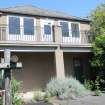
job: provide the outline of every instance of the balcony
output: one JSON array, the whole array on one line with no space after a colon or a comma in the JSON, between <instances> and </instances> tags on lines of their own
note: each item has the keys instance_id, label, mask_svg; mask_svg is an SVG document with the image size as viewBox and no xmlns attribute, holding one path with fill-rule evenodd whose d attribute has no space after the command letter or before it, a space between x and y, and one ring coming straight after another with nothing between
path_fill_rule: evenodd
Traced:
<instances>
[{"instance_id":1,"label":"balcony","mask_svg":"<svg viewBox=\"0 0 105 105\"><path fill-rule=\"evenodd\" d=\"M17 29L15 33L15 30L14 33L10 34L9 33L9 28L7 26L3 27L5 26L0 26L0 42L8 42L10 41L15 43L16 41L16 43L19 42L34 43L39 42L43 44L44 43L55 43L55 45L57 41L56 38L57 36L60 41L58 43L60 44L61 43L78 45L79 44L88 44L92 42L93 38L92 32L91 34L89 31L84 30L80 30L80 32L78 34L77 36L76 34L77 32L74 31L74 32L71 30L62 31L60 27L57 26L52 28L51 33L52 34L44 34L44 28L39 27L35 27L35 29L34 34L25 35L24 32L23 28L20 28L20 34L14 34L17 33ZM71 33L68 35L62 35L65 33L67 34L67 32ZM73 36L72 37L73 32L75 35Z\"/></svg>"}]
</instances>

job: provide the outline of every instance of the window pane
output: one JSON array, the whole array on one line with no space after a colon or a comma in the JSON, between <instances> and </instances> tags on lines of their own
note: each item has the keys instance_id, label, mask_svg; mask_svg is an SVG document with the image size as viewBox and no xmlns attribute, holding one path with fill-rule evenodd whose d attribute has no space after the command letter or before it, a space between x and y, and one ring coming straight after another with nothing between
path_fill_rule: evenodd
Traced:
<instances>
[{"instance_id":1,"label":"window pane","mask_svg":"<svg viewBox=\"0 0 105 105\"><path fill-rule=\"evenodd\" d=\"M24 35L34 35L34 19L32 19L24 18Z\"/></svg>"},{"instance_id":2,"label":"window pane","mask_svg":"<svg viewBox=\"0 0 105 105\"><path fill-rule=\"evenodd\" d=\"M61 27L62 31L62 36L65 37L69 37L69 29L68 22L60 22Z\"/></svg>"},{"instance_id":3,"label":"window pane","mask_svg":"<svg viewBox=\"0 0 105 105\"><path fill-rule=\"evenodd\" d=\"M80 37L79 30L79 25L74 23L71 23L72 35L72 37Z\"/></svg>"},{"instance_id":4,"label":"window pane","mask_svg":"<svg viewBox=\"0 0 105 105\"><path fill-rule=\"evenodd\" d=\"M44 25L44 34L51 35L51 26L49 25Z\"/></svg>"},{"instance_id":5,"label":"window pane","mask_svg":"<svg viewBox=\"0 0 105 105\"><path fill-rule=\"evenodd\" d=\"M16 17L9 17L9 34L20 34L20 18Z\"/></svg>"}]
</instances>

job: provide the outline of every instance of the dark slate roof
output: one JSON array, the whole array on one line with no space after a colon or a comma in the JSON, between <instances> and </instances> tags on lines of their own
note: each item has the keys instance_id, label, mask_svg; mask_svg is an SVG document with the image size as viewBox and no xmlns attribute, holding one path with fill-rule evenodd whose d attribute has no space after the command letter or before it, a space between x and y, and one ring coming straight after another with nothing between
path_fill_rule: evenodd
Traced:
<instances>
[{"instance_id":1,"label":"dark slate roof","mask_svg":"<svg viewBox=\"0 0 105 105\"><path fill-rule=\"evenodd\" d=\"M36 16L49 17L54 18L67 19L80 21L89 22L89 20L87 19L77 17L69 15L68 14L56 11L51 11L46 9L42 9L31 5L28 5L24 6L19 6L7 8L2 8L1 7L0 12L7 13L11 14L9 13L16 14L31 15Z\"/></svg>"}]
</instances>

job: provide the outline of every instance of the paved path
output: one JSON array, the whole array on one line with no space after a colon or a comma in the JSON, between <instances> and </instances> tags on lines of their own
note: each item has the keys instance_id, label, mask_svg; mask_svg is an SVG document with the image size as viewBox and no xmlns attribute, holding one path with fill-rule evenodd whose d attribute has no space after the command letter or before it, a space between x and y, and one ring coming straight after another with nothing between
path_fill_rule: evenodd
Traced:
<instances>
[{"instance_id":1,"label":"paved path","mask_svg":"<svg viewBox=\"0 0 105 105\"><path fill-rule=\"evenodd\" d=\"M75 100L68 100L62 101L58 101L54 102L57 104L55 105L59 104L57 105L105 105L105 94L101 95L103 96L85 96L84 98L80 98Z\"/></svg>"},{"instance_id":2,"label":"paved path","mask_svg":"<svg viewBox=\"0 0 105 105\"><path fill-rule=\"evenodd\" d=\"M40 103L34 104L36 103L32 104L24 104L27 105L105 105L105 93L101 96L91 96L91 95L83 97L84 98L79 98L75 100L70 100L72 99L68 100L60 101L58 100L54 101L54 104Z\"/></svg>"}]
</instances>

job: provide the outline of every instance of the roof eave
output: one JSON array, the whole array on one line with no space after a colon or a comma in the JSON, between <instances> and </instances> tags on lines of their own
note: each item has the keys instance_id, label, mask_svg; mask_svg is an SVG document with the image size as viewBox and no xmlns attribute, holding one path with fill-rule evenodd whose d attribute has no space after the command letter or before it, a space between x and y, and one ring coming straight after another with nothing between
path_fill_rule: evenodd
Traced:
<instances>
[{"instance_id":1,"label":"roof eave","mask_svg":"<svg viewBox=\"0 0 105 105\"><path fill-rule=\"evenodd\" d=\"M90 23L91 21L87 19L84 19L80 18L82 19L74 18L70 18L66 17L68 18L63 17L51 16L41 15L37 15L33 14L23 13L11 11L0 10L0 15L5 14L3 13L8 14L13 14L17 15L15 14L24 15L32 16L43 17L48 17L46 18L50 17L49 18L61 19L74 21L78 21Z\"/></svg>"}]
</instances>

